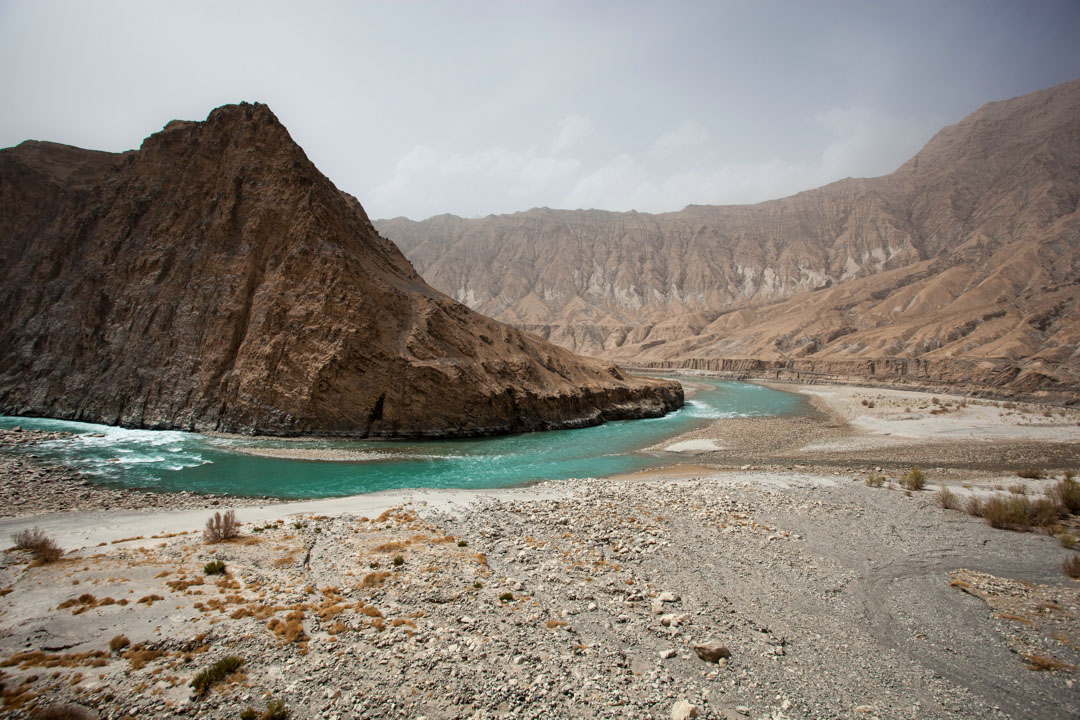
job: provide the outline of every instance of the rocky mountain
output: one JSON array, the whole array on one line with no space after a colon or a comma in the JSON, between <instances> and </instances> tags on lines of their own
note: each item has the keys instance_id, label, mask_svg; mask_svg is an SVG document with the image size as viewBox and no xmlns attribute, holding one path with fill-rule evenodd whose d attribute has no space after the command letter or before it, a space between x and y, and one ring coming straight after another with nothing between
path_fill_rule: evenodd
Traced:
<instances>
[{"instance_id":1,"label":"rocky mountain","mask_svg":"<svg viewBox=\"0 0 1080 720\"><path fill-rule=\"evenodd\" d=\"M1079 80L1011 100L991 103L937 134L917 155L887 177L845 180L783 199L745 206L695 206L662 215L542 209L472 220L442 215L419 223L400 218L376 222L433 285L473 307L578 352L653 367L695 367L798 377L829 375L992 386L998 392L1080 389L1080 84Z\"/></svg>"},{"instance_id":2,"label":"rocky mountain","mask_svg":"<svg viewBox=\"0 0 1080 720\"><path fill-rule=\"evenodd\" d=\"M267 106L243 104L218 108L203 122L172 122L133 151L115 155L31 140L0 154L0 411L143 427L266 433L359 436L452 436L587 425L610 419L660 415L682 404L679 384L626 376L612 363L583 358L481 315L429 287L394 245L375 232L358 200L335 188L312 164Z\"/></svg>"}]
</instances>

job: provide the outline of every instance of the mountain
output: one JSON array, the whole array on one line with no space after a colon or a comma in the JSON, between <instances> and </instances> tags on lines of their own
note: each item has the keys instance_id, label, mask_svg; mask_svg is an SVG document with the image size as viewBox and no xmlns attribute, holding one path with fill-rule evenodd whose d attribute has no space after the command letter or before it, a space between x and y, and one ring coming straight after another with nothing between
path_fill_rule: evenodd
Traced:
<instances>
[{"instance_id":1,"label":"mountain","mask_svg":"<svg viewBox=\"0 0 1080 720\"><path fill-rule=\"evenodd\" d=\"M1011 100L991 103L937 134L918 154L889 176L867 179L848 179L782 199L746 206L690 206L679 212L655 214L540 209L470 220L445 215L418 222L400 218L375 222L433 285L474 308L581 353L652 367L694 367L806 379L825 375L990 387L996 392L1069 392L1080 390L1080 84L1079 80Z\"/></svg>"},{"instance_id":2,"label":"mountain","mask_svg":"<svg viewBox=\"0 0 1080 720\"><path fill-rule=\"evenodd\" d=\"M293 435L386 436L457 436L588 425L611 419L661 415L683 403L679 384L627 376L611 363L581 357L481 315L429 287L395 246L374 230L358 200L334 187L313 165L266 105L241 104L214 109L205 122L173 121L135 150L117 155L31 140L0 154L0 412L144 427Z\"/></svg>"}]
</instances>

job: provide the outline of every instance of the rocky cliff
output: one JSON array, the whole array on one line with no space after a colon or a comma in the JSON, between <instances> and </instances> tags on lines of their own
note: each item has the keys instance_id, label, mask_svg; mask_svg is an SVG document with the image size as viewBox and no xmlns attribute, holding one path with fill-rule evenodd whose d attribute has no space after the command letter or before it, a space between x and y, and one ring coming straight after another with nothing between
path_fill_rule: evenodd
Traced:
<instances>
[{"instance_id":1,"label":"rocky cliff","mask_svg":"<svg viewBox=\"0 0 1080 720\"><path fill-rule=\"evenodd\" d=\"M0 155L0 411L141 427L264 433L394 437L467 435L587 425L611 419L661 415L683 403L678 384L624 376L612 363L583 358L481 315L429 287L392 243L375 232L358 200L336 189L312 164L266 105L219 107L203 122L172 122L133 151L114 155L30 140Z\"/></svg>"},{"instance_id":2,"label":"rocky cliff","mask_svg":"<svg viewBox=\"0 0 1080 720\"><path fill-rule=\"evenodd\" d=\"M540 209L472 221L443 215L419 223L399 218L375 224L402 248L429 282L471 306L579 352L643 365L684 367L747 360L751 366L818 368L824 374L860 373L872 363L924 380L935 377L972 380L971 367L992 367L994 387L1002 391L1080 389L1080 80L1014 99L988 104L956 125L943 129L913 158L891 175L870 179L849 179L787 198L748 206L696 206L660 215Z\"/></svg>"}]
</instances>

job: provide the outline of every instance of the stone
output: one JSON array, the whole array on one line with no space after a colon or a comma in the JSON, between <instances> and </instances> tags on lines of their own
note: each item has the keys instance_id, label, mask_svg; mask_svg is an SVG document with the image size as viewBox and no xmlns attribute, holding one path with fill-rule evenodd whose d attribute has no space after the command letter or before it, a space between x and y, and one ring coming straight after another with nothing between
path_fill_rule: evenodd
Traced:
<instances>
[{"instance_id":1,"label":"stone","mask_svg":"<svg viewBox=\"0 0 1080 720\"><path fill-rule=\"evenodd\" d=\"M662 650L659 654L661 659L669 659L677 655L677 651L672 648Z\"/></svg>"},{"instance_id":2,"label":"stone","mask_svg":"<svg viewBox=\"0 0 1080 720\"><path fill-rule=\"evenodd\" d=\"M717 640L709 640L704 642L694 644L693 648L698 657L707 662L714 663L718 663L721 658L729 658L731 654L728 648Z\"/></svg>"},{"instance_id":3,"label":"stone","mask_svg":"<svg viewBox=\"0 0 1080 720\"><path fill-rule=\"evenodd\" d=\"M696 706L685 700L678 700L673 705L670 712L670 716L671 720L687 720L691 718L699 717L699 712Z\"/></svg>"}]
</instances>

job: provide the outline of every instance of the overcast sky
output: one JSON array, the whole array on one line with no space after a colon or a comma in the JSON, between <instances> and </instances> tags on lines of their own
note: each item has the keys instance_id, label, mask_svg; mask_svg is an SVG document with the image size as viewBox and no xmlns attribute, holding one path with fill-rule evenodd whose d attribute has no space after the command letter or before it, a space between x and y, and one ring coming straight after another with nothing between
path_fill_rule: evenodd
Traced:
<instances>
[{"instance_id":1,"label":"overcast sky","mask_svg":"<svg viewBox=\"0 0 1080 720\"><path fill-rule=\"evenodd\" d=\"M243 100L267 102L316 165L341 188L357 196L372 217L480 216L541 206L660 212L695 203L746 203L778 197L849 176L873 176L891 172L939 130L991 100L1005 99L1080 77L1080 3L1076 0L918 0L831 2L671 2L302 2L65 2L0 0L0 148L33 138L113 151L129 150L173 119L203 119L217 105Z\"/></svg>"}]
</instances>

